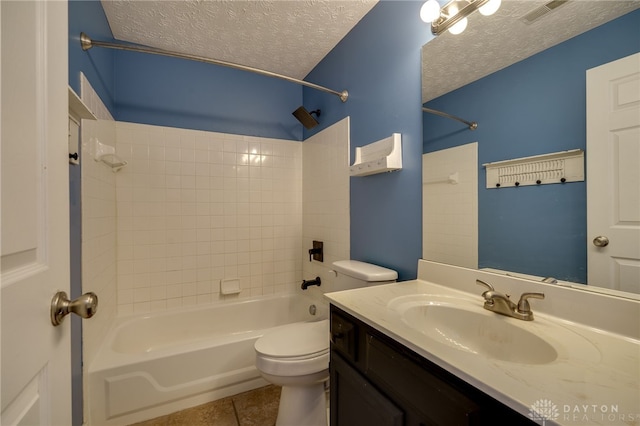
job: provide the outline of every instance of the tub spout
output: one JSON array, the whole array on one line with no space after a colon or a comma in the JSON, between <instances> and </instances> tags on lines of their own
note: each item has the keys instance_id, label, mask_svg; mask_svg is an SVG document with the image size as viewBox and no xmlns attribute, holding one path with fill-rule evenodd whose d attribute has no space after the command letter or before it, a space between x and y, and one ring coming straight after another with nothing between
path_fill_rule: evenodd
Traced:
<instances>
[{"instance_id":1,"label":"tub spout","mask_svg":"<svg viewBox=\"0 0 640 426\"><path fill-rule=\"evenodd\" d=\"M312 280L303 280L302 284L301 286L302 290L306 290L309 286L320 286L321 284L321 280L319 276Z\"/></svg>"}]
</instances>

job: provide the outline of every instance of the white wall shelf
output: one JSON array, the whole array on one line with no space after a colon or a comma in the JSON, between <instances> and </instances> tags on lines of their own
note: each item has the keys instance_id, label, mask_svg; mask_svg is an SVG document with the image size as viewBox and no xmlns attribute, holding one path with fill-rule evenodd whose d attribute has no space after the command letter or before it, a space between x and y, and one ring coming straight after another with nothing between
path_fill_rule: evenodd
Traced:
<instances>
[{"instance_id":1,"label":"white wall shelf","mask_svg":"<svg viewBox=\"0 0 640 426\"><path fill-rule=\"evenodd\" d=\"M82 119L97 120L96 116L94 115L70 86L68 88L68 101L69 123L68 145L69 153L69 163L76 165L79 165L80 124Z\"/></svg>"},{"instance_id":2,"label":"white wall shelf","mask_svg":"<svg viewBox=\"0 0 640 426\"><path fill-rule=\"evenodd\" d=\"M571 150L501 161L482 164L486 169L486 189L549 184L584 181L584 151L579 149Z\"/></svg>"},{"instance_id":3,"label":"white wall shelf","mask_svg":"<svg viewBox=\"0 0 640 426\"><path fill-rule=\"evenodd\" d=\"M81 119L97 120L97 118L89 109L71 87L68 87L68 91L69 113L73 118L79 121Z\"/></svg>"},{"instance_id":4,"label":"white wall shelf","mask_svg":"<svg viewBox=\"0 0 640 426\"><path fill-rule=\"evenodd\" d=\"M379 173L395 171L402 169L402 160L401 137L401 133L394 133L389 137L362 147L356 147L354 164L350 166L350 176L366 176Z\"/></svg>"}]
</instances>

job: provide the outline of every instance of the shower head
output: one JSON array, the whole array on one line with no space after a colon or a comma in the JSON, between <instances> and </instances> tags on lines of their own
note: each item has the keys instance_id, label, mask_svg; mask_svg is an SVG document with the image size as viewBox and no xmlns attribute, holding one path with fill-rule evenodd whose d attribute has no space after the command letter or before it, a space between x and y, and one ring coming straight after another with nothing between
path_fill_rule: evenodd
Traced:
<instances>
[{"instance_id":1,"label":"shower head","mask_svg":"<svg viewBox=\"0 0 640 426\"><path fill-rule=\"evenodd\" d=\"M321 113L320 109L309 112L303 107L305 106L301 106L292 113L301 124L307 129L311 129L318 125L319 123L316 118L311 115L316 113L316 117L319 117Z\"/></svg>"}]
</instances>

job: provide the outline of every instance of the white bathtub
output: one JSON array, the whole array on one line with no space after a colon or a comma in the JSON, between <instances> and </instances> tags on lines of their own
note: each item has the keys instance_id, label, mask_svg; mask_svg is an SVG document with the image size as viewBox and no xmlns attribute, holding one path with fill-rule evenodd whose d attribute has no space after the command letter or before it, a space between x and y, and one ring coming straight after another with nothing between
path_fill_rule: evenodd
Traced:
<instances>
[{"instance_id":1,"label":"white bathtub","mask_svg":"<svg viewBox=\"0 0 640 426\"><path fill-rule=\"evenodd\" d=\"M295 322L327 319L327 306L302 295L281 295L172 311L118 319L109 332L99 352L89 368L88 379L88 394L89 402L88 425L115 425L128 424L152 418L266 385L254 365L255 360L254 341L268 331L276 327ZM317 306L317 315L310 315L310 305Z\"/></svg>"}]
</instances>

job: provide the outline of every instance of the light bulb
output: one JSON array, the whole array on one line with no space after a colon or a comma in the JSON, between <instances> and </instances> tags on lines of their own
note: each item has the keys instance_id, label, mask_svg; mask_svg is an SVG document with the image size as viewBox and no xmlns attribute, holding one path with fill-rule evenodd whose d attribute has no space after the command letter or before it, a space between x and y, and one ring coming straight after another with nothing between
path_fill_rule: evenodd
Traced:
<instances>
[{"instance_id":1,"label":"light bulb","mask_svg":"<svg viewBox=\"0 0 640 426\"><path fill-rule=\"evenodd\" d=\"M461 33L465 30L467 26L468 20L466 17L458 22L450 28L447 30L452 34L457 35Z\"/></svg>"},{"instance_id":2,"label":"light bulb","mask_svg":"<svg viewBox=\"0 0 640 426\"><path fill-rule=\"evenodd\" d=\"M420 16L422 20L426 23L430 23L434 21L439 17L440 13L440 6L437 0L427 0L423 5L420 10Z\"/></svg>"},{"instance_id":3,"label":"light bulb","mask_svg":"<svg viewBox=\"0 0 640 426\"><path fill-rule=\"evenodd\" d=\"M480 13L485 16L489 16L495 13L499 8L501 4L501 0L489 0L489 2L480 7L479 10Z\"/></svg>"},{"instance_id":4,"label":"light bulb","mask_svg":"<svg viewBox=\"0 0 640 426\"><path fill-rule=\"evenodd\" d=\"M459 21L454 25L448 29L449 33L456 35L462 33L466 29L468 21L467 18L463 18L463 19ZM456 3L452 3L448 8L447 13L448 11L449 18L455 16L459 11L458 7Z\"/></svg>"}]
</instances>

